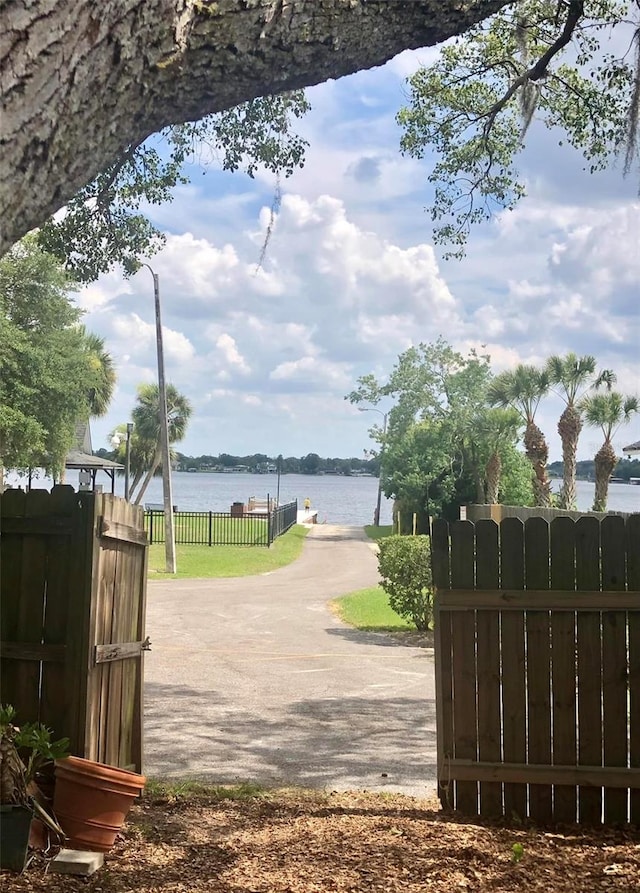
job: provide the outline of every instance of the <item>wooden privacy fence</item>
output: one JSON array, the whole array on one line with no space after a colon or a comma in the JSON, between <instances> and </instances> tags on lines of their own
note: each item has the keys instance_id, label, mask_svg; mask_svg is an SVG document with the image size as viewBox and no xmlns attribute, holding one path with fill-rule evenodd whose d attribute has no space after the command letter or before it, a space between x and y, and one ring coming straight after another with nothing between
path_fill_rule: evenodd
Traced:
<instances>
[{"instance_id":1,"label":"wooden privacy fence","mask_svg":"<svg viewBox=\"0 0 640 893\"><path fill-rule=\"evenodd\" d=\"M640 514L627 517L556 519L550 525L542 518L471 522L433 523L432 550L435 597L438 774L440 799L469 815L529 817L539 822L640 822Z\"/></svg>"},{"instance_id":2,"label":"wooden privacy fence","mask_svg":"<svg viewBox=\"0 0 640 893\"><path fill-rule=\"evenodd\" d=\"M142 509L114 496L89 492L77 493L69 486L56 486L50 493L44 490L8 490L0 495L0 543L2 572L0 582L0 702L14 704L20 721L40 720L52 729L56 737L69 736L73 754L141 772L142 760L142 699L145 608L147 550Z\"/></svg>"}]
</instances>

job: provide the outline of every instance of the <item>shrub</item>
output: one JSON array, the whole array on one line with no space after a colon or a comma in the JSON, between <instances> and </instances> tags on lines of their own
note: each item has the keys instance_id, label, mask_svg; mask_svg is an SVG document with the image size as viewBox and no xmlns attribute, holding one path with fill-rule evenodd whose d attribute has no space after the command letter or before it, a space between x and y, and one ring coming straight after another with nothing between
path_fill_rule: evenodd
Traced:
<instances>
[{"instance_id":1,"label":"shrub","mask_svg":"<svg viewBox=\"0 0 640 893\"><path fill-rule=\"evenodd\" d=\"M433 588L431 568L430 541L428 536L399 536L395 535L379 541L378 567L381 577L381 585L388 595L391 608L399 615L412 621L418 630L425 631L430 629L433 618Z\"/></svg>"}]
</instances>

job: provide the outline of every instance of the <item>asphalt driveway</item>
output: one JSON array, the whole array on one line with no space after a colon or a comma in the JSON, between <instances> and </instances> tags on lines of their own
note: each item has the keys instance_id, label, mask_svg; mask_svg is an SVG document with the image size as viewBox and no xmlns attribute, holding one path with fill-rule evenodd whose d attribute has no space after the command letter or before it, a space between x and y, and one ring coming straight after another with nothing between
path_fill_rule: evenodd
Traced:
<instances>
[{"instance_id":1,"label":"asphalt driveway","mask_svg":"<svg viewBox=\"0 0 640 893\"><path fill-rule=\"evenodd\" d=\"M397 791L422 797L435 792L435 705L432 650L402 645L384 635L359 632L343 624L328 610L329 599L377 583L377 562L373 547L360 528L315 525L308 536L300 559L283 569L255 577L206 580L151 581L148 587L147 627L153 648L145 661L145 772L151 776L196 778L221 784L252 780L268 785L298 785L336 790L360 789Z\"/></svg>"}]
</instances>

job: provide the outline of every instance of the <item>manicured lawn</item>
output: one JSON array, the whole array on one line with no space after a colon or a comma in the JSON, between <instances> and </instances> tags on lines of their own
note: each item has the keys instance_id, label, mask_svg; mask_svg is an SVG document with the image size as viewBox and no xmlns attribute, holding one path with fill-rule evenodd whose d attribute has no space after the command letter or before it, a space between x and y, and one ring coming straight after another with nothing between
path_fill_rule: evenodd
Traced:
<instances>
[{"instance_id":1,"label":"manicured lawn","mask_svg":"<svg viewBox=\"0 0 640 893\"><path fill-rule=\"evenodd\" d=\"M403 619L390 608L387 595L381 586L375 586L348 594L331 602L331 607L343 621L359 629L377 631L410 630L416 628L413 624Z\"/></svg>"},{"instance_id":2,"label":"manicured lawn","mask_svg":"<svg viewBox=\"0 0 640 893\"><path fill-rule=\"evenodd\" d=\"M393 531L392 525L384 526L364 525L365 534L371 539L376 540L392 535Z\"/></svg>"},{"instance_id":3,"label":"manicured lawn","mask_svg":"<svg viewBox=\"0 0 640 893\"><path fill-rule=\"evenodd\" d=\"M289 564L300 556L305 538L309 531L306 527L296 525L285 534L277 539L270 548L263 546L202 546L188 545L176 547L177 566L178 570L176 577L189 578L233 577L255 575L274 570ZM165 572L165 544L156 544L149 547L149 578L154 579L167 576Z\"/></svg>"}]
</instances>

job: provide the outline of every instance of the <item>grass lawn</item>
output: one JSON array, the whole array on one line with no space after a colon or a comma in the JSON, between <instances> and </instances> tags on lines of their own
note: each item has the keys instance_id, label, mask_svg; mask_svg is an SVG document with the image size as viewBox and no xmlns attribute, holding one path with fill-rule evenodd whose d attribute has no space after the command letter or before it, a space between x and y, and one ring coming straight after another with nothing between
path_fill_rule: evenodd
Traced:
<instances>
[{"instance_id":1,"label":"grass lawn","mask_svg":"<svg viewBox=\"0 0 640 893\"><path fill-rule=\"evenodd\" d=\"M367 536L374 541L392 535L393 531L392 525L384 526L365 525L364 529Z\"/></svg>"},{"instance_id":2,"label":"grass lawn","mask_svg":"<svg viewBox=\"0 0 640 893\"><path fill-rule=\"evenodd\" d=\"M268 572L290 564L301 554L304 540L309 531L307 527L296 525L276 540L270 548L263 546L214 546L180 545L176 547L177 569L176 578L199 578L248 576ZM154 579L167 576L165 572L165 544L156 544L149 547L149 578Z\"/></svg>"},{"instance_id":3,"label":"grass lawn","mask_svg":"<svg viewBox=\"0 0 640 893\"><path fill-rule=\"evenodd\" d=\"M415 626L395 613L389 605L387 593L379 586L375 586L348 594L332 601L331 606L337 615L345 622L361 630L378 631L388 631L415 630Z\"/></svg>"}]
</instances>

